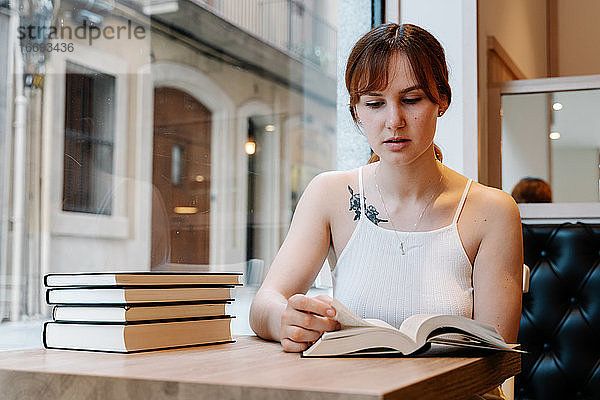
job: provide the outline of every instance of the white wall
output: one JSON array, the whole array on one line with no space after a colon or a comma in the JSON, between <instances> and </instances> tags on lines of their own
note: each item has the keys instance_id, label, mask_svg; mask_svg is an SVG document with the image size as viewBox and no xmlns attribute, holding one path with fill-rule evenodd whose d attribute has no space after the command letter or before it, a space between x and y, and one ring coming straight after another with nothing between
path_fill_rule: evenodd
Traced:
<instances>
[{"instance_id":1,"label":"white wall","mask_svg":"<svg viewBox=\"0 0 600 400\"><path fill-rule=\"evenodd\" d=\"M553 179L552 183L553 197L553 202L597 202L599 199L598 183L599 185L599 161L600 149L587 147L581 148L573 148L553 146L552 151L552 155L553 159L552 166Z\"/></svg>"},{"instance_id":2,"label":"white wall","mask_svg":"<svg viewBox=\"0 0 600 400\"><path fill-rule=\"evenodd\" d=\"M425 28L437 38L445 49L450 72L450 82L452 90L452 103L447 113L438 122L436 141L443 151L445 165L476 180L478 178L477 145L477 17L476 0L449 1L445 0L403 0L401 4L400 14L402 23L411 23Z\"/></svg>"},{"instance_id":3,"label":"white wall","mask_svg":"<svg viewBox=\"0 0 600 400\"><path fill-rule=\"evenodd\" d=\"M502 189L509 193L517 182L523 177L532 176L548 180L548 149L547 116L547 102L545 94L532 94L528 95L519 95L503 96L502 101Z\"/></svg>"},{"instance_id":4,"label":"white wall","mask_svg":"<svg viewBox=\"0 0 600 400\"><path fill-rule=\"evenodd\" d=\"M600 36L600 25L598 21L600 14L600 2L596 0L557 0L558 12L558 70L559 76L568 76L594 74L600 74L600 48L597 41Z\"/></svg>"},{"instance_id":5,"label":"white wall","mask_svg":"<svg viewBox=\"0 0 600 400\"><path fill-rule=\"evenodd\" d=\"M478 5L479 45L479 70L481 78L485 78L487 71L487 36L494 36L499 42L522 72L529 78L541 78L546 76L546 0L529 0L525 1L519 0L479 0Z\"/></svg>"}]
</instances>

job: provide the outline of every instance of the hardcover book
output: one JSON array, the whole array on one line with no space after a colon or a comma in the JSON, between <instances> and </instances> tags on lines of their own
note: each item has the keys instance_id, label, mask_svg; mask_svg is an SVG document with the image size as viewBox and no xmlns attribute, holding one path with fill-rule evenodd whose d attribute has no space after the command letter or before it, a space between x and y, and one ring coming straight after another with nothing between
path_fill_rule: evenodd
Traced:
<instances>
[{"instance_id":1,"label":"hardcover book","mask_svg":"<svg viewBox=\"0 0 600 400\"><path fill-rule=\"evenodd\" d=\"M63 288L47 289L47 304L119 304L123 305L130 304L176 302L223 301L232 300L232 287L180 287L116 288Z\"/></svg>"},{"instance_id":2,"label":"hardcover book","mask_svg":"<svg viewBox=\"0 0 600 400\"><path fill-rule=\"evenodd\" d=\"M465 317L449 315L417 314L406 319L398 329L381 320L371 319L363 319L353 313L335 298L333 304L337 312L335 318L342 326L341 330L324 333L314 344L301 354L305 357L380 354L394 354L409 355L426 350L432 343L464 347L471 347L507 351L522 352L507 344L494 328L488 325Z\"/></svg>"},{"instance_id":3,"label":"hardcover book","mask_svg":"<svg viewBox=\"0 0 600 400\"><path fill-rule=\"evenodd\" d=\"M80 322L125 322L173 319L196 318L212 316L223 316L227 314L226 309L227 302L220 303L175 304L153 305L136 305L98 306L93 305L85 306L77 306L67 305L54 307L52 316L55 321Z\"/></svg>"},{"instance_id":4,"label":"hardcover book","mask_svg":"<svg viewBox=\"0 0 600 400\"><path fill-rule=\"evenodd\" d=\"M221 285L239 285L241 273L213 273L207 272L201 273L189 272L114 272L112 273L65 273L47 274L44 278L45 286L53 287L104 286L109 287L132 286L174 286Z\"/></svg>"},{"instance_id":5,"label":"hardcover book","mask_svg":"<svg viewBox=\"0 0 600 400\"><path fill-rule=\"evenodd\" d=\"M44 324L43 338L45 348L60 349L83 350L126 353L215 343L232 342L230 327L231 317L226 315L220 317L188 320L160 321L140 323L72 323L48 322Z\"/></svg>"}]
</instances>

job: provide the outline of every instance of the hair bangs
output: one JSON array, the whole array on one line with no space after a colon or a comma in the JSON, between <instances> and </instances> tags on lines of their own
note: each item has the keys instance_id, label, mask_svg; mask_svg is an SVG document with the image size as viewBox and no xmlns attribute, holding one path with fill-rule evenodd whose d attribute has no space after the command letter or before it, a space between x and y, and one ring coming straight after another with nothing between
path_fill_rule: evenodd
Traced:
<instances>
[{"instance_id":1,"label":"hair bangs","mask_svg":"<svg viewBox=\"0 0 600 400\"><path fill-rule=\"evenodd\" d=\"M436 104L441 104L441 97L431 64L422 62L423 55L416 53L418 53L417 49L407 49L405 52L412 70L413 75L418 85L425 93L430 100Z\"/></svg>"},{"instance_id":2,"label":"hair bangs","mask_svg":"<svg viewBox=\"0 0 600 400\"><path fill-rule=\"evenodd\" d=\"M384 46L372 46L374 47L366 50L365 55L356 66L350 85L351 89L351 99L354 104L358 102L358 98L366 93L382 91L388 86L389 80L389 69L390 61L393 57L395 52L391 53L388 49L380 48Z\"/></svg>"}]
</instances>

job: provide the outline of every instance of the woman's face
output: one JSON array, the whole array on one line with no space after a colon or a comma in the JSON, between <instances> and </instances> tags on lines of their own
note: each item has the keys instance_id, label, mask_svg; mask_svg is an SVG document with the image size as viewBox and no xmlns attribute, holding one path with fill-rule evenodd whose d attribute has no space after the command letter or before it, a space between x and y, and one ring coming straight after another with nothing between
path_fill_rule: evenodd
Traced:
<instances>
[{"instance_id":1,"label":"woman's face","mask_svg":"<svg viewBox=\"0 0 600 400\"><path fill-rule=\"evenodd\" d=\"M419 86L413 75L408 59L404 54L399 54L391 58L388 87L383 90L362 95L356 107L357 115L364 130L368 141L372 149L382 160L397 164L410 164L432 148L438 113L445 110L430 100Z\"/></svg>"}]
</instances>

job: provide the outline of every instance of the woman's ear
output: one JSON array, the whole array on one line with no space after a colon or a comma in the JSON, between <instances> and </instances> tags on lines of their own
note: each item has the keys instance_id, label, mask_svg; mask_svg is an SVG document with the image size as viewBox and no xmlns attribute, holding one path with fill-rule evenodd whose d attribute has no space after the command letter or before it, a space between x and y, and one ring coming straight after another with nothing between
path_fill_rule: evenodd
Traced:
<instances>
[{"instance_id":1,"label":"woman's ear","mask_svg":"<svg viewBox=\"0 0 600 400\"><path fill-rule=\"evenodd\" d=\"M448 101L443 100L442 101L438 106L438 116L440 116L441 117L447 110L449 106L447 102Z\"/></svg>"},{"instance_id":2,"label":"woman's ear","mask_svg":"<svg viewBox=\"0 0 600 400\"><path fill-rule=\"evenodd\" d=\"M448 100L448 98L444 95L443 97L442 95L441 107L444 112L445 113L449 107L450 103Z\"/></svg>"}]
</instances>

